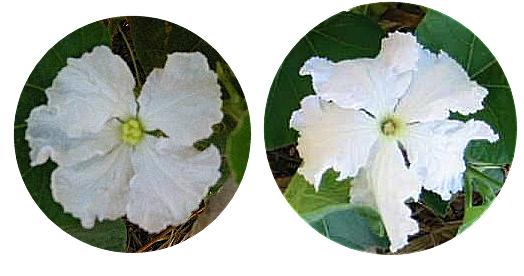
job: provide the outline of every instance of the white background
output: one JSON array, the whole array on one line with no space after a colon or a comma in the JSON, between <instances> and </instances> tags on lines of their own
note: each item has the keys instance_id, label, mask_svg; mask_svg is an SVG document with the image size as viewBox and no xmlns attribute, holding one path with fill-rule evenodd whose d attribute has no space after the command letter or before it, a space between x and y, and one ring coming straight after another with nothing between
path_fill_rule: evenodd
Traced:
<instances>
[{"instance_id":1,"label":"white background","mask_svg":"<svg viewBox=\"0 0 524 276\"><path fill-rule=\"evenodd\" d=\"M383 256L355 251L339 245L319 235L296 215L281 195L272 178L265 154L263 139L263 118L266 98L273 78L280 64L297 41L311 28L336 13L364 3L364 1L237 1L153 1L63 1L61 5L48 1L17 1L2 2L0 56L1 83L0 120L1 171L0 208L0 275L32 273L62 275L107 274L111 272L121 275L150 275L160 273L198 275L338 275L375 274L443 275L480 275L508 271L522 270L523 230L523 201L524 197L522 147L518 145L509 179L494 204L478 222L462 235L436 248L413 254L398 256ZM122 15L140 15L161 18L185 27L202 37L222 55L234 71L246 95L252 120L252 149L245 177L235 197L219 218L196 237L169 249L143 254L112 253L89 246L69 236L45 217L31 198L23 183L16 164L13 143L13 122L19 95L30 72L48 49L67 34L93 21ZM523 107L522 38L522 10L515 2L499 0L495 1L413 1L443 12L458 20L478 35L495 54L509 80L518 110ZM524 129L522 116L518 128Z\"/></svg>"}]
</instances>

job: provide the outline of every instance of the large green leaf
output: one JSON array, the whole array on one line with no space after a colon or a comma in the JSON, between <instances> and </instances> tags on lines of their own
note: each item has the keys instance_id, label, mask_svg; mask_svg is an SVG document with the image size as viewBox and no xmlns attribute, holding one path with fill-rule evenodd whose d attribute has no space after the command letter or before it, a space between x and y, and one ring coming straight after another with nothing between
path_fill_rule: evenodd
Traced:
<instances>
[{"instance_id":1,"label":"large green leaf","mask_svg":"<svg viewBox=\"0 0 524 276\"><path fill-rule=\"evenodd\" d=\"M363 57L374 57L380 49L380 42L384 34L378 25L366 17L348 12L342 12L321 23L308 33L297 44L288 55L278 70L270 90L267 101L265 115L265 142L267 151L297 142L297 132L289 128L289 121L292 111L297 110L301 99L307 95L313 94L310 77L299 76L299 70L308 59L314 56L326 57L333 61Z\"/></svg>"},{"instance_id":2,"label":"large green leaf","mask_svg":"<svg viewBox=\"0 0 524 276\"><path fill-rule=\"evenodd\" d=\"M215 69L216 63L223 60L218 53L207 43L195 34L184 28L166 21L147 17L128 17L127 22L129 23L131 39L138 59L143 69L146 77L150 73L153 68L163 68L168 54L175 52L200 52L205 55L211 68Z\"/></svg>"},{"instance_id":3,"label":"large green leaf","mask_svg":"<svg viewBox=\"0 0 524 276\"><path fill-rule=\"evenodd\" d=\"M500 136L499 141L494 144L483 141L472 141L467 149L466 156L467 161L476 161L489 162L498 164L511 163L515 149L516 137L516 121L515 108L509 85L500 66L493 55L479 38L461 24L446 16L436 11L429 10L416 31L418 40L426 47L435 52L443 50L460 63L468 73L470 77L489 90L489 94L484 102L484 109L477 113L466 117L455 114L456 118L466 120L470 118L476 118L484 121L491 125Z\"/></svg>"},{"instance_id":4,"label":"large green leaf","mask_svg":"<svg viewBox=\"0 0 524 276\"><path fill-rule=\"evenodd\" d=\"M379 215L374 211L368 208L355 206L348 204L338 204L325 207L304 215L303 218L315 229L320 233L330 239L348 247L360 250L371 251L376 251L377 247L385 249L389 246L389 242Z\"/></svg>"},{"instance_id":5,"label":"large green leaf","mask_svg":"<svg viewBox=\"0 0 524 276\"><path fill-rule=\"evenodd\" d=\"M285 197L291 206L300 214L308 213L330 205L342 203L347 203L349 199L350 180L337 181L338 173L332 170L329 170L324 173L318 192L314 188L301 174L295 174L289 184L284 194Z\"/></svg>"},{"instance_id":6,"label":"large green leaf","mask_svg":"<svg viewBox=\"0 0 524 276\"><path fill-rule=\"evenodd\" d=\"M66 65L67 58L74 57L79 57L84 53L92 50L95 45L110 45L110 37L107 28L100 22L95 22L72 33L59 42L44 55L29 77L20 97L15 118L15 147L18 165L27 188L32 197L48 218L69 234L85 242L100 248L116 251L124 251L127 236L125 226L122 220L108 221L101 223L96 223L93 229L87 230L81 227L79 220L65 213L62 207L52 199L50 187L50 176L56 165L50 161L42 165L34 167L30 167L29 147L24 137L26 128L25 121L28 117L31 110L38 105L45 104L47 100L44 91L52 82L61 68Z\"/></svg>"},{"instance_id":7,"label":"large green leaf","mask_svg":"<svg viewBox=\"0 0 524 276\"><path fill-rule=\"evenodd\" d=\"M233 174L235 180L238 185L242 179L248 161L250 145L250 135L251 135L249 114L246 112L243 117L239 121L235 130L231 134L229 138L227 143L226 154L228 158L229 166Z\"/></svg>"}]
</instances>

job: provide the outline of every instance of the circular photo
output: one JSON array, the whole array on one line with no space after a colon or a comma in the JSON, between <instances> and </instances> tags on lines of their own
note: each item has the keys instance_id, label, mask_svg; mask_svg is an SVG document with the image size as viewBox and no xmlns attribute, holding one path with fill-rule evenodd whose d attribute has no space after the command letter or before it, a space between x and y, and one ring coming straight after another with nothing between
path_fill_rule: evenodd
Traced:
<instances>
[{"instance_id":1,"label":"circular photo","mask_svg":"<svg viewBox=\"0 0 524 276\"><path fill-rule=\"evenodd\" d=\"M482 41L464 26L443 14L425 7L402 3L377 3L357 7L337 14L316 26L299 41L283 62L274 79L267 102L265 117L265 141L268 159L276 182L292 208L312 227L326 237L349 248L381 254L400 254L428 249L448 241L471 225L491 204L501 189L510 169L516 142L516 115L510 87L498 62Z\"/></svg>"},{"instance_id":2,"label":"circular photo","mask_svg":"<svg viewBox=\"0 0 524 276\"><path fill-rule=\"evenodd\" d=\"M230 201L240 182L247 162L250 140L250 121L244 96L234 74L219 54L201 38L176 24L154 18L140 17L119 17L98 21L83 27L68 35L51 48L36 65L22 91L16 113L14 133L17 160L22 177L31 196L46 216L64 231L83 242L104 249L121 252L144 252L166 248L179 243L193 236L214 220Z\"/></svg>"}]
</instances>

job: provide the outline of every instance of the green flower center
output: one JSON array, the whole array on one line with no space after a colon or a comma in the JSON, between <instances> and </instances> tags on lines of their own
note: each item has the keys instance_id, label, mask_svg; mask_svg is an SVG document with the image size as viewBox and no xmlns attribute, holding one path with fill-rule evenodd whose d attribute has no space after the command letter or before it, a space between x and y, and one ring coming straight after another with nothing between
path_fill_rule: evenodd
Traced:
<instances>
[{"instance_id":1,"label":"green flower center","mask_svg":"<svg viewBox=\"0 0 524 276\"><path fill-rule=\"evenodd\" d=\"M396 126L394 121L392 120L387 120L382 124L382 128L381 129L384 134L389 136L394 134L395 132Z\"/></svg>"},{"instance_id":2,"label":"green flower center","mask_svg":"<svg viewBox=\"0 0 524 276\"><path fill-rule=\"evenodd\" d=\"M406 128L405 123L402 122L402 121L395 117L386 117L386 119L382 120L380 125L380 129L382 133L386 136L394 137L398 137L400 135L404 132Z\"/></svg>"},{"instance_id":3,"label":"green flower center","mask_svg":"<svg viewBox=\"0 0 524 276\"><path fill-rule=\"evenodd\" d=\"M138 119L132 118L123 123L121 127L121 136L123 141L128 144L132 145L136 145L143 139L144 135L144 130L141 124Z\"/></svg>"}]
</instances>

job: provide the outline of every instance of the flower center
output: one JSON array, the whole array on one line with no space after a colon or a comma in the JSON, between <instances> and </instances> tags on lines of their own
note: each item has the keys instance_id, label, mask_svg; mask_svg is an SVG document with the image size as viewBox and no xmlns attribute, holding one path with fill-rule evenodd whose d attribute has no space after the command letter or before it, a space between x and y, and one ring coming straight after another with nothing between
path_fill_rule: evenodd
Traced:
<instances>
[{"instance_id":1,"label":"flower center","mask_svg":"<svg viewBox=\"0 0 524 276\"><path fill-rule=\"evenodd\" d=\"M133 145L137 145L143 138L144 134L144 130L141 124L138 119L132 118L123 123L121 127L121 136L123 141L128 144Z\"/></svg>"},{"instance_id":2,"label":"flower center","mask_svg":"<svg viewBox=\"0 0 524 276\"><path fill-rule=\"evenodd\" d=\"M389 136L394 134L395 132L395 127L396 129L395 122L392 120L387 120L382 124L382 128L381 129L384 134Z\"/></svg>"},{"instance_id":3,"label":"flower center","mask_svg":"<svg viewBox=\"0 0 524 276\"><path fill-rule=\"evenodd\" d=\"M405 126L405 125L402 121L395 117L386 117L385 119L381 121L380 128L381 131L385 136L396 137L400 135L404 132Z\"/></svg>"}]
</instances>

